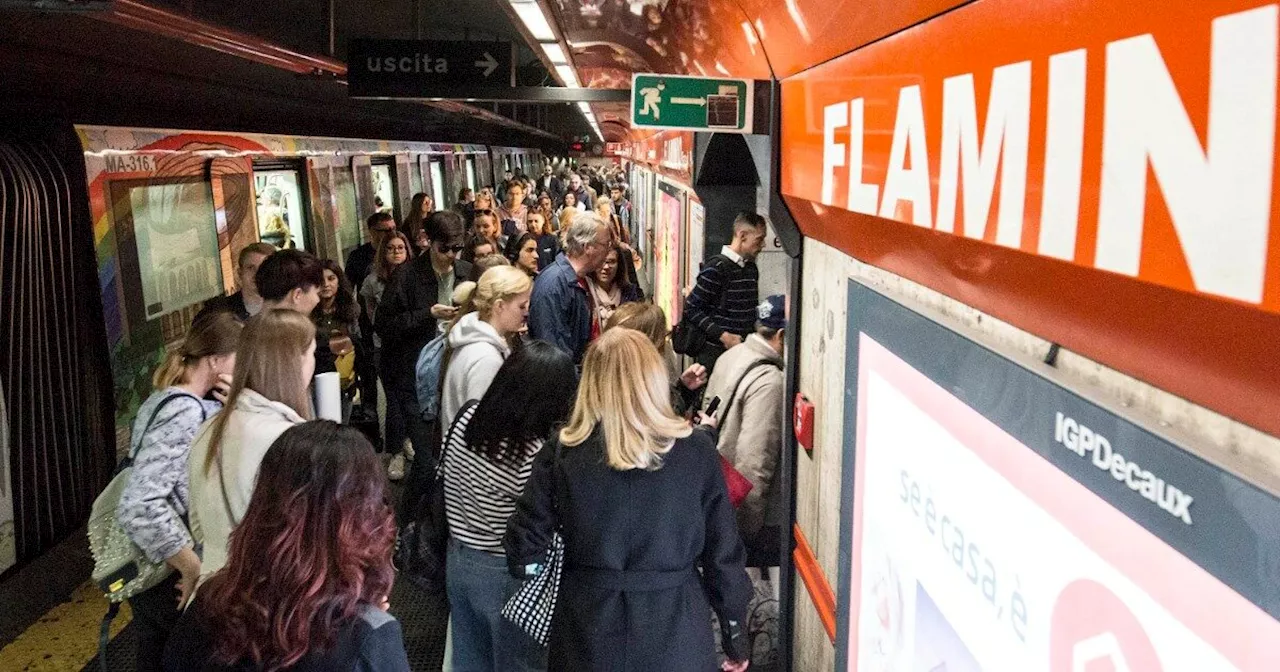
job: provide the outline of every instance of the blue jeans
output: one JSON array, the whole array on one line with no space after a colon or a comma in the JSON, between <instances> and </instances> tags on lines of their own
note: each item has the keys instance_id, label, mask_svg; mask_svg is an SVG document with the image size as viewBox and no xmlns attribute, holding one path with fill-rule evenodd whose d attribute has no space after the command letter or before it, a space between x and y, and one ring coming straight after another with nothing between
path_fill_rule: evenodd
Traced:
<instances>
[{"instance_id":1,"label":"blue jeans","mask_svg":"<svg viewBox=\"0 0 1280 672\"><path fill-rule=\"evenodd\" d=\"M546 653L538 643L501 615L500 610L523 583L509 574L505 557L471 549L450 538L447 556L446 579L453 638L452 672L530 672L546 670Z\"/></svg>"}]
</instances>

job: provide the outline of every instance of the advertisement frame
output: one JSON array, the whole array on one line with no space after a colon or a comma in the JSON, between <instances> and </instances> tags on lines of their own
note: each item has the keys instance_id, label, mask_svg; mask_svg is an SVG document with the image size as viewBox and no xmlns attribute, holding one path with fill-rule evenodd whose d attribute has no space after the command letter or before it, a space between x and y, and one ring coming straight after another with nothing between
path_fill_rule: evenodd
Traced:
<instances>
[{"instance_id":1,"label":"advertisement frame","mask_svg":"<svg viewBox=\"0 0 1280 672\"><path fill-rule=\"evenodd\" d=\"M1095 507L1111 507L1122 526L1138 526L1150 534L1150 543L1162 543L1183 568L1193 564L1203 571L1195 575L1177 574L1178 579L1211 580L1237 601L1254 605L1251 615L1280 621L1280 586L1266 572L1266 558L1280 559L1280 543L1273 532L1280 523L1280 499L1191 453L1157 431L1053 380L1051 368L1019 362L850 278L849 285L843 446L847 447L842 468L836 622L836 669L845 670L857 656L851 641L855 562L861 531L855 529L861 450L859 429L861 344L864 337L934 386L996 427L1027 451L1020 456L1068 478L1058 480L1096 495ZM1184 484L1194 497L1192 525L1145 500L1118 478L1055 441L1055 423L1067 416L1116 443L1115 451L1172 483ZM1122 570L1132 579L1134 564L1149 560L1138 551L1130 551L1135 559ZM1085 543L1084 547L1115 562L1115 548L1102 551ZM1176 611L1175 619L1185 619L1186 599ZM1159 595L1159 604L1168 606L1168 591ZM1152 578L1144 576L1135 582L1146 588Z\"/></svg>"}]
</instances>

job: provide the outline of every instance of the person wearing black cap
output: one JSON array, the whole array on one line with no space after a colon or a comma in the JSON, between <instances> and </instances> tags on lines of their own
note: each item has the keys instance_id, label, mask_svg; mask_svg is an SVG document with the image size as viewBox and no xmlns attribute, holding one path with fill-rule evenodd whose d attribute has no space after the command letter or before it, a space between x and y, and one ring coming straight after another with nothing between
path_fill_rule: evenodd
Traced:
<instances>
[{"instance_id":1,"label":"person wearing black cap","mask_svg":"<svg viewBox=\"0 0 1280 672\"><path fill-rule=\"evenodd\" d=\"M747 548L749 567L768 567L777 565L779 560L779 527L782 523L782 508L775 478L780 460L785 407L783 366L784 336L787 325L785 296L773 295L764 300L756 309L756 328L739 347L731 348L719 357L708 384L704 400L721 399L715 414L719 426L718 450L740 473L752 482L753 488L736 511L739 530Z\"/></svg>"}]
</instances>

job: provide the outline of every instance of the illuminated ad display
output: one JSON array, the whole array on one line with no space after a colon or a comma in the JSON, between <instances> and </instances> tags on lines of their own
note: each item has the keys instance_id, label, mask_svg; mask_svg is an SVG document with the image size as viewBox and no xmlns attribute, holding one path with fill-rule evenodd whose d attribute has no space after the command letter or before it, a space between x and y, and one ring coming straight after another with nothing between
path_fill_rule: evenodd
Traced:
<instances>
[{"instance_id":1,"label":"illuminated ad display","mask_svg":"<svg viewBox=\"0 0 1280 672\"><path fill-rule=\"evenodd\" d=\"M1141 672L1280 671L1280 500L1202 460L1160 436L854 281L849 293L845 441L856 453L844 465L836 669L864 672Z\"/></svg>"}]
</instances>

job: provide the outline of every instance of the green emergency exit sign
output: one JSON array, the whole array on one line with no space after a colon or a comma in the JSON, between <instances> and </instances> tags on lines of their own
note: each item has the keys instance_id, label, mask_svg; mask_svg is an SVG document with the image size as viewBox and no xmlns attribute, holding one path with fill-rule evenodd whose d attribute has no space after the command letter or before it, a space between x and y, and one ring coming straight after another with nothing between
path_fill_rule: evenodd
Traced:
<instances>
[{"instance_id":1,"label":"green emergency exit sign","mask_svg":"<svg viewBox=\"0 0 1280 672\"><path fill-rule=\"evenodd\" d=\"M633 127L695 130L738 133L750 133L752 129L753 82L749 80L711 78L650 74L634 74L632 83L631 104L631 119Z\"/></svg>"}]
</instances>

